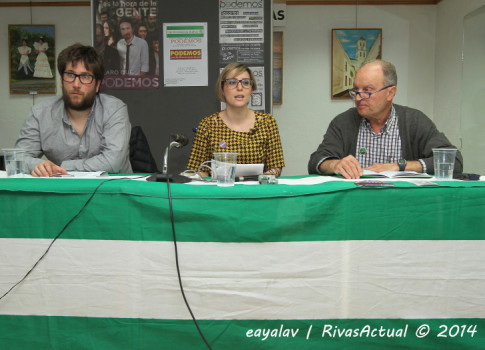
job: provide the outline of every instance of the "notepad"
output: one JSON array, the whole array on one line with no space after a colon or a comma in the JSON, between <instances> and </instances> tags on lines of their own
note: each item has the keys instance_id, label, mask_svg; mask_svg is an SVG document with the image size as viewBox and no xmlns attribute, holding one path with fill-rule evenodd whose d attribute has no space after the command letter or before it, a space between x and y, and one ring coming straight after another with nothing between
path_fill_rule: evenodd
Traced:
<instances>
[{"instance_id":1,"label":"notepad","mask_svg":"<svg viewBox=\"0 0 485 350\"><path fill-rule=\"evenodd\" d=\"M53 177L58 177L65 178L63 177L78 178L91 178L96 177L107 176L108 175L106 171L86 172L74 171L70 171L66 174L54 174Z\"/></svg>"},{"instance_id":2,"label":"notepad","mask_svg":"<svg viewBox=\"0 0 485 350\"><path fill-rule=\"evenodd\" d=\"M368 170L364 170L364 174L360 177L365 178L365 177L386 178L430 178L433 177L425 173L420 173L413 171L390 171L376 172Z\"/></svg>"},{"instance_id":3,"label":"notepad","mask_svg":"<svg viewBox=\"0 0 485 350\"><path fill-rule=\"evenodd\" d=\"M235 177L245 176L258 175L263 174L264 164L237 164L236 167Z\"/></svg>"}]
</instances>

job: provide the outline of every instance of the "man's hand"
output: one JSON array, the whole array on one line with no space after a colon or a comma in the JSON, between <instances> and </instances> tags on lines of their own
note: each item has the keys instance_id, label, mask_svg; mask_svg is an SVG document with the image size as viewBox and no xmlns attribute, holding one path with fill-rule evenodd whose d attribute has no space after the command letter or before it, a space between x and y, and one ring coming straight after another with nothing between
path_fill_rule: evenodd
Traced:
<instances>
[{"instance_id":1,"label":"man's hand","mask_svg":"<svg viewBox=\"0 0 485 350\"><path fill-rule=\"evenodd\" d=\"M344 178L349 179L358 179L363 174L363 170L360 164L354 156L350 155L341 159L330 159L323 162L320 166L320 171L325 174L341 174Z\"/></svg>"},{"instance_id":2,"label":"man's hand","mask_svg":"<svg viewBox=\"0 0 485 350\"><path fill-rule=\"evenodd\" d=\"M397 162L393 163L375 163L372 165L364 169L377 172L388 171L399 171L399 167L397 163ZM423 173L423 168L420 162L418 161L408 161L406 165L405 171L414 171L419 173Z\"/></svg>"},{"instance_id":3,"label":"man's hand","mask_svg":"<svg viewBox=\"0 0 485 350\"><path fill-rule=\"evenodd\" d=\"M364 169L366 170L375 171L373 172L392 171L399 171L399 167L397 163L374 163L374 164Z\"/></svg>"},{"instance_id":4,"label":"man's hand","mask_svg":"<svg viewBox=\"0 0 485 350\"><path fill-rule=\"evenodd\" d=\"M55 174L67 174L67 171L63 168L48 160L44 161L43 161L36 166L33 170L31 174L32 176L37 177L50 177L54 175Z\"/></svg>"}]
</instances>

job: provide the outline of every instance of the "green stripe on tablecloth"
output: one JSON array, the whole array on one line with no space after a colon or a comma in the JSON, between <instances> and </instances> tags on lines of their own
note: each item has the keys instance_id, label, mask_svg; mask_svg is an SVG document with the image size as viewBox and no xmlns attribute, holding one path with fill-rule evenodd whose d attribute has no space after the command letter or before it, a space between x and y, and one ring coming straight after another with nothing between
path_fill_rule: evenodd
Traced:
<instances>
[{"instance_id":1,"label":"green stripe on tablecloth","mask_svg":"<svg viewBox=\"0 0 485 350\"><path fill-rule=\"evenodd\" d=\"M358 188L351 182L338 181L309 186L271 185L254 186L238 185L232 188L220 188L216 186L171 185L178 241L233 242L345 240L420 240L445 239L483 239L485 227L485 184L481 182L452 182L436 188L420 188L405 182L396 183L396 187L383 189L369 188ZM66 239L92 239L170 241L172 236L166 184L127 180L115 180L103 184L86 209L60 237ZM101 180L39 179L3 179L0 183L0 223L0 238L53 238L82 207Z\"/></svg>"},{"instance_id":2,"label":"green stripe on tablecloth","mask_svg":"<svg viewBox=\"0 0 485 350\"><path fill-rule=\"evenodd\" d=\"M343 320L322 318L314 320L198 320L199 324L206 338L214 350L222 349L252 350L257 349L357 349L361 350L392 349L485 349L485 319L349 319ZM15 316L1 315L0 320L0 348L11 350L24 350L29 349L44 350L129 350L140 349L147 350L156 349L179 350L202 349L206 348L191 320L128 319L122 318L51 317L43 316ZM430 330L427 336L420 338L416 334L426 334L426 324ZM343 332L343 336L338 336L338 331Z\"/></svg>"}]
</instances>

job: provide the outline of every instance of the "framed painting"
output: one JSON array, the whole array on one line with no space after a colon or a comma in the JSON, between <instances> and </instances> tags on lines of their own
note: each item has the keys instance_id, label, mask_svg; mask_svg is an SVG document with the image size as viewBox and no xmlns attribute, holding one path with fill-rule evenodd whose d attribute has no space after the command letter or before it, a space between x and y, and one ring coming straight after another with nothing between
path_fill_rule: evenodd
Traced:
<instances>
[{"instance_id":1,"label":"framed painting","mask_svg":"<svg viewBox=\"0 0 485 350\"><path fill-rule=\"evenodd\" d=\"M55 25L8 25L9 37L9 68L10 94L56 94L55 45Z\"/></svg>"},{"instance_id":2,"label":"framed painting","mask_svg":"<svg viewBox=\"0 0 485 350\"><path fill-rule=\"evenodd\" d=\"M332 63L331 86L331 99L351 99L347 91L352 88L357 70L364 64L373 60L382 58L382 29L332 29Z\"/></svg>"},{"instance_id":3,"label":"framed painting","mask_svg":"<svg viewBox=\"0 0 485 350\"><path fill-rule=\"evenodd\" d=\"M283 75L283 31L277 31L273 33L273 105L282 105Z\"/></svg>"}]
</instances>

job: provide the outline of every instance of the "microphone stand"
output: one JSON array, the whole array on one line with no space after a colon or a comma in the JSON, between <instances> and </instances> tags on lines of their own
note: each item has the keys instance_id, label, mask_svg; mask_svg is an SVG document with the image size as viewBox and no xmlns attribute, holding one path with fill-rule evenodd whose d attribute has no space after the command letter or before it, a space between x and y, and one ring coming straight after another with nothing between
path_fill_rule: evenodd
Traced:
<instances>
[{"instance_id":1,"label":"microphone stand","mask_svg":"<svg viewBox=\"0 0 485 350\"><path fill-rule=\"evenodd\" d=\"M168 157L169 151L173 148L180 148L184 145L179 142L175 141L171 141L169 145L165 150L164 154L163 163L162 173L155 173L148 177L146 181L161 182L165 182L169 181L173 183L186 183L191 181L191 179L187 177L180 175L176 174L174 175L168 174Z\"/></svg>"}]
</instances>

